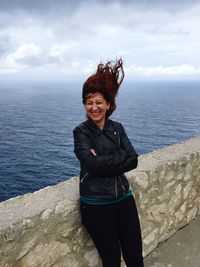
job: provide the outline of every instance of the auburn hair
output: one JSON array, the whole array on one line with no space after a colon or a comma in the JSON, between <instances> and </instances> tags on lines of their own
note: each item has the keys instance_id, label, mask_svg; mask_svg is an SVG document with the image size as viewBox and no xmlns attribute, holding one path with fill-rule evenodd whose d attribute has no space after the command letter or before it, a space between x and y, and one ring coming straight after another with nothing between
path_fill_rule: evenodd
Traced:
<instances>
[{"instance_id":1,"label":"auburn hair","mask_svg":"<svg viewBox=\"0 0 200 267\"><path fill-rule=\"evenodd\" d=\"M104 64L102 63L98 64L96 72L92 75L84 82L82 92L82 99L84 106L86 103L86 101L89 95L90 94L98 92L102 94L106 101L106 102L110 104L110 107L106 114L106 118L108 118L113 112L116 108L116 105L115 98L118 92L118 90L124 78L123 62L122 59L118 59L120 60L112 61L108 61L108 62Z\"/></svg>"}]
</instances>

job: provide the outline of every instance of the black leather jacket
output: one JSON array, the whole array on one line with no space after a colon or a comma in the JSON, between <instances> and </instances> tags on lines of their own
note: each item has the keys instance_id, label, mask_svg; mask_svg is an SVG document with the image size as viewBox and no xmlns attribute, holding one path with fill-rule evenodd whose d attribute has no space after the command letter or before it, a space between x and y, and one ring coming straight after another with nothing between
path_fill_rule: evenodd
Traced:
<instances>
[{"instance_id":1,"label":"black leather jacket","mask_svg":"<svg viewBox=\"0 0 200 267\"><path fill-rule=\"evenodd\" d=\"M124 173L137 167L138 160L138 156L127 136L122 125L120 123L107 119L102 131L90 118L75 128L73 132L74 136L74 151L81 164L80 177L80 195L87 197L98 198L112 200L116 199L128 192L129 188L129 183ZM94 149L97 155L96 157L91 153L90 149Z\"/></svg>"}]
</instances>

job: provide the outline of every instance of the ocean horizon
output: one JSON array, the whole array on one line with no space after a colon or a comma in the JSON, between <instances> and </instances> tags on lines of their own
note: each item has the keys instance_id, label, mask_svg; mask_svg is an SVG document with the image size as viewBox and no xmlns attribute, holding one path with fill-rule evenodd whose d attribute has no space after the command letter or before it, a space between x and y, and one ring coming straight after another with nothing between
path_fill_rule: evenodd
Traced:
<instances>
[{"instance_id":1,"label":"ocean horizon","mask_svg":"<svg viewBox=\"0 0 200 267\"><path fill-rule=\"evenodd\" d=\"M81 97L81 82L9 82L3 81L0 86L0 202L4 200L49 186L79 175L79 163L73 152L73 128L86 119ZM196 136L200 135L200 81L135 81L124 83L120 89L117 98L117 109L110 118L122 123L130 139L139 155L148 153L154 150L189 139Z\"/></svg>"}]
</instances>

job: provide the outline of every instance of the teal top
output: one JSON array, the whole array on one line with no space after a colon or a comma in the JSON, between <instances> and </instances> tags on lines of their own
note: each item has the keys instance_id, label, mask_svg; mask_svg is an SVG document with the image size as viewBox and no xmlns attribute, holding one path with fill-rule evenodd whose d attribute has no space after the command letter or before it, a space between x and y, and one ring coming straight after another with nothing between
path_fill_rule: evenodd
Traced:
<instances>
[{"instance_id":1,"label":"teal top","mask_svg":"<svg viewBox=\"0 0 200 267\"><path fill-rule=\"evenodd\" d=\"M132 191L130 189L126 194L122 196L115 200L110 200L94 198L88 197L80 196L80 201L86 204L98 205L107 204L112 204L117 203L127 198L132 195Z\"/></svg>"}]
</instances>

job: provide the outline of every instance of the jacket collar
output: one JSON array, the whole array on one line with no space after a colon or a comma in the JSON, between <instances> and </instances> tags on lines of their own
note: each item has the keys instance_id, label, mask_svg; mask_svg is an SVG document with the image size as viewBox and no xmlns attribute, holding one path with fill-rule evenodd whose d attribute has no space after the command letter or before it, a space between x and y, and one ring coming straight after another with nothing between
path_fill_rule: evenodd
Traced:
<instances>
[{"instance_id":1,"label":"jacket collar","mask_svg":"<svg viewBox=\"0 0 200 267\"><path fill-rule=\"evenodd\" d=\"M111 124L112 124L110 119L106 119L105 122L104 127L105 128L101 129L89 118L86 122L86 124L92 132L94 135L98 135L102 133L104 131L108 131L112 129Z\"/></svg>"}]
</instances>

